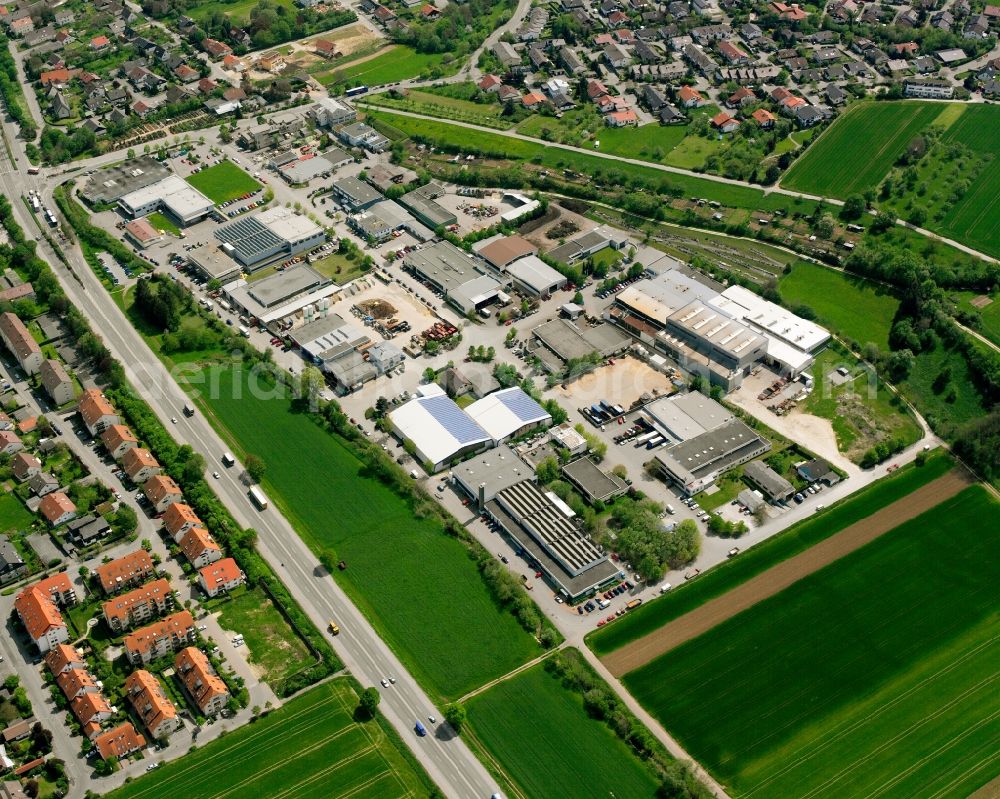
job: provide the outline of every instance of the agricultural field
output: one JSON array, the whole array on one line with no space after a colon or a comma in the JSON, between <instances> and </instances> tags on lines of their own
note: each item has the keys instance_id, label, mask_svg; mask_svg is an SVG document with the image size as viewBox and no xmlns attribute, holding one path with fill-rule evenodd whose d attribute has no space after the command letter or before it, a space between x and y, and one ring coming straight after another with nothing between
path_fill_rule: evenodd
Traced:
<instances>
[{"instance_id":1,"label":"agricultural field","mask_svg":"<svg viewBox=\"0 0 1000 799\"><path fill-rule=\"evenodd\" d=\"M373 111L371 116L394 127L405 135L453 148L462 148L511 160L531 161L551 169L567 169L593 176L597 181L609 175L620 183L622 178L638 178L676 187L683 195L708 198L730 207L764 211L794 207L806 212L812 210L809 202L795 200L775 194L764 195L763 191L754 188L720 183L682 174L668 173L649 167L601 158L587 153L506 137L500 134L449 125L447 122L403 117L387 111Z\"/></svg>"},{"instance_id":2,"label":"agricultural field","mask_svg":"<svg viewBox=\"0 0 1000 799\"><path fill-rule=\"evenodd\" d=\"M267 595L260 588L234 593L233 598L218 605L219 622L223 629L243 634L250 657L251 668L258 672L260 677L273 686L277 683L314 664L315 660L310 654L304 642L298 637Z\"/></svg>"},{"instance_id":3,"label":"agricultural field","mask_svg":"<svg viewBox=\"0 0 1000 799\"><path fill-rule=\"evenodd\" d=\"M995 587L1000 579L1000 559L991 530L1000 508L983 486L970 486L945 502L625 677L626 686L735 797L831 799L966 796L995 777L1000 766L1000 688L996 666L1000 658Z\"/></svg>"},{"instance_id":4,"label":"agricultural field","mask_svg":"<svg viewBox=\"0 0 1000 799\"><path fill-rule=\"evenodd\" d=\"M205 2L194 4L184 12L198 23L203 23L216 11L220 11L231 20L234 26L244 27L248 25L251 10L259 4L259 0L234 0L230 2ZM294 13L296 9L295 3L291 0L272 0L272 8L283 8L290 13Z\"/></svg>"},{"instance_id":5,"label":"agricultural field","mask_svg":"<svg viewBox=\"0 0 1000 799\"><path fill-rule=\"evenodd\" d=\"M0 533L12 530L25 530L31 526L34 517L13 493L7 493L0 497Z\"/></svg>"},{"instance_id":6,"label":"agricultural field","mask_svg":"<svg viewBox=\"0 0 1000 799\"><path fill-rule=\"evenodd\" d=\"M315 77L327 88L343 84L347 87L358 85L378 86L417 77L442 68L442 54L423 54L403 45L394 45L371 57L365 57L353 63L339 64L328 72L316 72Z\"/></svg>"},{"instance_id":7,"label":"agricultural field","mask_svg":"<svg viewBox=\"0 0 1000 799\"><path fill-rule=\"evenodd\" d=\"M218 390L199 400L239 457L250 450L263 458L267 468L262 487L317 555L327 551L347 562L348 570L334 574L423 685L446 697L457 697L514 668L539 653L537 642L522 629L512 615L499 608L479 577L463 543L444 535L436 521L416 517L407 503L383 484L360 473L364 466L336 436L324 433L308 416L292 412L290 400L282 396L265 399L251 391L248 374L234 375L232 369L222 368L202 372L204 380L218 380ZM308 468L303 468L304 453L308 453Z\"/></svg>"},{"instance_id":8,"label":"agricultural field","mask_svg":"<svg viewBox=\"0 0 1000 799\"><path fill-rule=\"evenodd\" d=\"M230 160L225 160L188 177L187 182L206 196L213 202L218 204L241 197L260 188L262 185Z\"/></svg>"},{"instance_id":9,"label":"agricultural field","mask_svg":"<svg viewBox=\"0 0 1000 799\"><path fill-rule=\"evenodd\" d=\"M402 799L406 797L426 797L431 791L430 779L401 751L402 744L389 736L378 721L356 723L352 716L359 700L346 679L338 679L320 685L254 722L187 754L184 758L161 765L158 769L106 795L111 799L159 799L163 797L209 797L216 799L235 799L246 796L268 796L301 799L318 796L358 799Z\"/></svg>"},{"instance_id":10,"label":"agricultural field","mask_svg":"<svg viewBox=\"0 0 1000 799\"><path fill-rule=\"evenodd\" d=\"M783 303L792 309L801 304L807 306L815 312L818 322L836 330L840 335L853 340L861 346L869 342L875 343L883 351L888 351L890 328L901 301L888 290L863 279L814 264L800 262L779 281L779 291Z\"/></svg>"},{"instance_id":11,"label":"agricultural field","mask_svg":"<svg viewBox=\"0 0 1000 799\"><path fill-rule=\"evenodd\" d=\"M841 198L877 186L912 139L941 113L940 104L913 101L886 103L856 103L838 118L791 167L781 182L782 187L816 195ZM886 134L884 141L872 146L872 131L880 131Z\"/></svg>"},{"instance_id":12,"label":"agricultural field","mask_svg":"<svg viewBox=\"0 0 1000 799\"><path fill-rule=\"evenodd\" d=\"M816 544L938 478L951 469L954 464L946 454L939 452L932 454L921 467L910 464L823 511L754 546L735 559L721 563L693 581L679 586L664 596L641 606L613 624L588 636L587 644L598 656L604 656L652 632L776 565L807 550Z\"/></svg>"},{"instance_id":13,"label":"agricultural field","mask_svg":"<svg viewBox=\"0 0 1000 799\"><path fill-rule=\"evenodd\" d=\"M478 694L466 703L469 725L476 738L495 760L500 762L520 790L520 794L527 797L628 797L635 799L654 796L657 788L653 775L603 722L588 716L581 697L563 686L558 678L550 674L539 664Z\"/></svg>"}]
</instances>

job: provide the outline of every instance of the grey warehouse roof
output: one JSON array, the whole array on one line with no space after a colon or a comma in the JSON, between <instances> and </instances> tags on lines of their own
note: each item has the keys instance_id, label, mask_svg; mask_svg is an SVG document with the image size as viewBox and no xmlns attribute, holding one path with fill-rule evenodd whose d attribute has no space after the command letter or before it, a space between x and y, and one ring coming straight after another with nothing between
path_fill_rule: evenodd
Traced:
<instances>
[{"instance_id":1,"label":"grey warehouse roof","mask_svg":"<svg viewBox=\"0 0 1000 799\"><path fill-rule=\"evenodd\" d=\"M442 241L412 252L404 258L407 266L421 273L424 277L440 286L446 292L458 287L479 275L475 268L475 259L448 242Z\"/></svg>"}]
</instances>

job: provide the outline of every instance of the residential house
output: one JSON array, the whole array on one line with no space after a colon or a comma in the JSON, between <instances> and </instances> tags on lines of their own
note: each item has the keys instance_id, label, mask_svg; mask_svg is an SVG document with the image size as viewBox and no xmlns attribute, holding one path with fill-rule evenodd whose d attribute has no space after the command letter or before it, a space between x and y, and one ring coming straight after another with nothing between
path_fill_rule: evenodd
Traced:
<instances>
[{"instance_id":1,"label":"residential house","mask_svg":"<svg viewBox=\"0 0 1000 799\"><path fill-rule=\"evenodd\" d=\"M502 80L498 76L491 74L487 74L478 82L478 88L482 91L490 93L496 93L499 88L502 84Z\"/></svg>"},{"instance_id":2,"label":"residential house","mask_svg":"<svg viewBox=\"0 0 1000 799\"><path fill-rule=\"evenodd\" d=\"M316 39L313 44L313 49L314 53L324 58L331 59L339 56L339 52L336 43L326 39Z\"/></svg>"},{"instance_id":3,"label":"residential house","mask_svg":"<svg viewBox=\"0 0 1000 799\"><path fill-rule=\"evenodd\" d=\"M146 728L154 739L164 739L183 725L174 705L166 695L156 676L142 668L132 673L125 681L125 689L128 700Z\"/></svg>"},{"instance_id":4,"label":"residential house","mask_svg":"<svg viewBox=\"0 0 1000 799\"><path fill-rule=\"evenodd\" d=\"M125 589L144 583L147 579L155 574L155 569L152 559L147 551L140 548L119 558L96 567L95 571L104 593L110 595L115 594Z\"/></svg>"},{"instance_id":5,"label":"residential house","mask_svg":"<svg viewBox=\"0 0 1000 799\"><path fill-rule=\"evenodd\" d=\"M19 482L24 482L42 470L42 463L37 457L30 453L21 451L14 455L11 461L11 465L14 476ZM10 432L8 431L0 431L1 432Z\"/></svg>"},{"instance_id":6,"label":"residential house","mask_svg":"<svg viewBox=\"0 0 1000 799\"><path fill-rule=\"evenodd\" d=\"M658 112L660 120L663 124L682 124L687 121L687 117L674 106L668 104Z\"/></svg>"},{"instance_id":7,"label":"residential house","mask_svg":"<svg viewBox=\"0 0 1000 799\"><path fill-rule=\"evenodd\" d=\"M197 570L219 560L223 557L221 548L205 527L194 526L182 538L180 544L182 550L189 561Z\"/></svg>"},{"instance_id":8,"label":"residential house","mask_svg":"<svg viewBox=\"0 0 1000 799\"><path fill-rule=\"evenodd\" d=\"M677 91L677 98L681 105L685 108L701 107L707 102L702 95L690 86L681 86Z\"/></svg>"},{"instance_id":9,"label":"residential house","mask_svg":"<svg viewBox=\"0 0 1000 799\"><path fill-rule=\"evenodd\" d=\"M228 592L245 583L245 576L234 559L230 557L223 559L199 569L199 584L208 597L213 597Z\"/></svg>"},{"instance_id":10,"label":"residential house","mask_svg":"<svg viewBox=\"0 0 1000 799\"><path fill-rule=\"evenodd\" d=\"M844 104L848 98L847 93L843 91L840 87L835 84L828 84L824 90L824 94L828 102L832 105L836 106Z\"/></svg>"},{"instance_id":11,"label":"residential house","mask_svg":"<svg viewBox=\"0 0 1000 799\"><path fill-rule=\"evenodd\" d=\"M107 36L103 35L98 35L90 40L89 47L92 51L99 52L107 49L110 47L111 43Z\"/></svg>"},{"instance_id":12,"label":"residential house","mask_svg":"<svg viewBox=\"0 0 1000 799\"><path fill-rule=\"evenodd\" d=\"M739 128L739 121L725 112L721 112L710 119L712 126L724 134L733 132Z\"/></svg>"},{"instance_id":13,"label":"residential house","mask_svg":"<svg viewBox=\"0 0 1000 799\"><path fill-rule=\"evenodd\" d=\"M101 434L101 439L106 449L113 459L119 461L128 450L138 446L138 440L127 426L120 424L108 426Z\"/></svg>"},{"instance_id":14,"label":"residential house","mask_svg":"<svg viewBox=\"0 0 1000 799\"><path fill-rule=\"evenodd\" d=\"M104 602L102 606L104 617L110 629L116 632L121 632L156 616L167 612L173 605L173 597L169 582L162 577Z\"/></svg>"},{"instance_id":15,"label":"residential house","mask_svg":"<svg viewBox=\"0 0 1000 799\"><path fill-rule=\"evenodd\" d=\"M536 92L529 92L521 98L522 105L526 108L532 110L536 110L541 107L546 103L546 99L544 95Z\"/></svg>"},{"instance_id":16,"label":"residential house","mask_svg":"<svg viewBox=\"0 0 1000 799\"><path fill-rule=\"evenodd\" d=\"M73 646L69 644L56 644L44 657L45 662L53 676L57 678L63 673L69 670L86 668L86 663L81 653Z\"/></svg>"},{"instance_id":17,"label":"residential house","mask_svg":"<svg viewBox=\"0 0 1000 799\"><path fill-rule=\"evenodd\" d=\"M27 571L27 567L22 557L6 535L0 535L0 584L6 584L25 575Z\"/></svg>"},{"instance_id":18,"label":"residential house","mask_svg":"<svg viewBox=\"0 0 1000 799\"><path fill-rule=\"evenodd\" d=\"M111 525L104 517L99 515L88 514L82 517L73 520L66 526L65 533L66 541L78 547L86 547L107 536L112 532Z\"/></svg>"},{"instance_id":19,"label":"residential house","mask_svg":"<svg viewBox=\"0 0 1000 799\"><path fill-rule=\"evenodd\" d=\"M787 4L783 2L777 2L776 0L768 5L772 12L778 15L780 19L792 22L799 22L807 19L807 14L797 3Z\"/></svg>"},{"instance_id":20,"label":"residential house","mask_svg":"<svg viewBox=\"0 0 1000 799\"><path fill-rule=\"evenodd\" d=\"M604 59L612 68L617 70L626 67L630 64L632 59L630 55L616 43L611 43L603 47L603 55Z\"/></svg>"},{"instance_id":21,"label":"residential house","mask_svg":"<svg viewBox=\"0 0 1000 799\"><path fill-rule=\"evenodd\" d=\"M954 85L945 80L937 79L913 79L904 80L904 95L908 97L932 99L949 99L953 97L954 91Z\"/></svg>"},{"instance_id":22,"label":"residential house","mask_svg":"<svg viewBox=\"0 0 1000 799\"><path fill-rule=\"evenodd\" d=\"M187 63L182 63L172 71L180 82L187 84L199 79L200 75L199 71L191 67Z\"/></svg>"},{"instance_id":23,"label":"residential house","mask_svg":"<svg viewBox=\"0 0 1000 799\"><path fill-rule=\"evenodd\" d=\"M12 312L5 312L0 315L0 339L17 360L22 370L29 375L37 373L40 369L43 358L41 348L31 335L22 321Z\"/></svg>"},{"instance_id":24,"label":"residential house","mask_svg":"<svg viewBox=\"0 0 1000 799\"><path fill-rule=\"evenodd\" d=\"M649 85L643 87L643 98L647 106L652 113L657 113L662 109L669 104L665 91L661 90Z\"/></svg>"},{"instance_id":25,"label":"residential house","mask_svg":"<svg viewBox=\"0 0 1000 799\"><path fill-rule=\"evenodd\" d=\"M182 502L177 502L170 505L164 513L162 519L164 527L175 543L179 544L184 535L195 526L205 526L190 506Z\"/></svg>"},{"instance_id":26,"label":"residential house","mask_svg":"<svg viewBox=\"0 0 1000 799\"><path fill-rule=\"evenodd\" d=\"M814 106L802 104L795 107L793 115L800 127L806 128L814 126L825 119L824 114Z\"/></svg>"},{"instance_id":27,"label":"residential house","mask_svg":"<svg viewBox=\"0 0 1000 799\"><path fill-rule=\"evenodd\" d=\"M84 729L85 733L89 732L96 733L99 729L99 725L113 716L113 710L101 692L81 694L70 702L70 708L76 718Z\"/></svg>"},{"instance_id":28,"label":"residential house","mask_svg":"<svg viewBox=\"0 0 1000 799\"><path fill-rule=\"evenodd\" d=\"M187 692L202 714L208 717L218 715L229 701L230 695L225 683L218 677L205 654L195 647L187 647L178 653L174 662L175 670Z\"/></svg>"},{"instance_id":29,"label":"residential house","mask_svg":"<svg viewBox=\"0 0 1000 799\"><path fill-rule=\"evenodd\" d=\"M121 424L121 419L103 393L99 389L93 388L84 391L79 399L78 411L85 426L92 436L102 433L108 426Z\"/></svg>"},{"instance_id":30,"label":"residential house","mask_svg":"<svg viewBox=\"0 0 1000 799\"><path fill-rule=\"evenodd\" d=\"M605 116L605 125L612 127L638 126L638 117L633 110L624 110L622 111L613 111Z\"/></svg>"},{"instance_id":31,"label":"residential house","mask_svg":"<svg viewBox=\"0 0 1000 799\"><path fill-rule=\"evenodd\" d=\"M232 55L232 49L226 44L210 38L205 38L201 44L202 48L214 61L228 55Z\"/></svg>"},{"instance_id":32,"label":"residential house","mask_svg":"<svg viewBox=\"0 0 1000 799\"><path fill-rule=\"evenodd\" d=\"M95 680L84 667L63 670L56 678L56 683L66 697L70 702L86 694L100 694L100 689Z\"/></svg>"},{"instance_id":33,"label":"residential house","mask_svg":"<svg viewBox=\"0 0 1000 799\"><path fill-rule=\"evenodd\" d=\"M161 620L133 632L124 638L124 648L129 661L135 665L144 664L175 651L194 641L195 637L195 628L193 616L186 610L181 610Z\"/></svg>"},{"instance_id":34,"label":"residential house","mask_svg":"<svg viewBox=\"0 0 1000 799\"><path fill-rule=\"evenodd\" d=\"M51 527L55 528L73 519L77 514L77 509L75 505L63 491L55 491L44 496L38 507L39 512L45 517Z\"/></svg>"},{"instance_id":35,"label":"residential house","mask_svg":"<svg viewBox=\"0 0 1000 799\"><path fill-rule=\"evenodd\" d=\"M776 118L771 112L765 109L757 109L752 113L752 117L762 129L768 129L773 128Z\"/></svg>"},{"instance_id":36,"label":"residential house","mask_svg":"<svg viewBox=\"0 0 1000 799\"><path fill-rule=\"evenodd\" d=\"M53 359L47 359L42 362L40 369L40 375L42 384L55 405L62 406L72 401L74 397L74 385L72 380L61 363Z\"/></svg>"},{"instance_id":37,"label":"residential house","mask_svg":"<svg viewBox=\"0 0 1000 799\"><path fill-rule=\"evenodd\" d=\"M122 467L132 483L139 485L144 484L151 478L161 473L162 470L158 462L147 449L140 447L132 447L127 449L121 459Z\"/></svg>"},{"instance_id":38,"label":"residential house","mask_svg":"<svg viewBox=\"0 0 1000 799\"><path fill-rule=\"evenodd\" d=\"M46 591L35 584L24 589L15 597L14 608L28 635L41 653L45 653L61 643L67 642L69 638L68 629L55 602Z\"/></svg>"},{"instance_id":39,"label":"residential house","mask_svg":"<svg viewBox=\"0 0 1000 799\"><path fill-rule=\"evenodd\" d=\"M750 89L746 87L740 87L727 98L726 105L730 108L736 109L752 103L757 100L756 94Z\"/></svg>"},{"instance_id":40,"label":"residential house","mask_svg":"<svg viewBox=\"0 0 1000 799\"><path fill-rule=\"evenodd\" d=\"M728 41L721 41L718 46L719 53L730 65L737 65L749 63L750 59L749 55L737 46Z\"/></svg>"},{"instance_id":41,"label":"residential house","mask_svg":"<svg viewBox=\"0 0 1000 799\"><path fill-rule=\"evenodd\" d=\"M163 513L171 504L181 501L183 497L181 490L174 480L168 476L160 474L151 478L143 484L143 491L146 497L157 513Z\"/></svg>"},{"instance_id":42,"label":"residential house","mask_svg":"<svg viewBox=\"0 0 1000 799\"><path fill-rule=\"evenodd\" d=\"M113 757L119 759L126 757L146 746L146 739L136 731L130 722L125 722L97 736L94 740L94 745L102 759L107 760Z\"/></svg>"},{"instance_id":43,"label":"residential house","mask_svg":"<svg viewBox=\"0 0 1000 799\"><path fill-rule=\"evenodd\" d=\"M48 109L51 116L57 120L64 120L73 117L74 113L68 101L60 90L54 90L51 96L50 103Z\"/></svg>"}]
</instances>

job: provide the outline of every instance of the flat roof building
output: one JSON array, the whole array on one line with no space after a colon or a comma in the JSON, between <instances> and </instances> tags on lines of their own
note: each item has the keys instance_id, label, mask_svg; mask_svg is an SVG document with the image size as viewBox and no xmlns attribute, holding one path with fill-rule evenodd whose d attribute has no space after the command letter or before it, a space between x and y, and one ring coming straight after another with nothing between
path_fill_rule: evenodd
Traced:
<instances>
[{"instance_id":1,"label":"flat roof building","mask_svg":"<svg viewBox=\"0 0 1000 799\"><path fill-rule=\"evenodd\" d=\"M278 258L288 257L313 248L324 242L326 237L324 230L305 216L282 206L277 206L255 215L239 219L222 226L215 231L215 236L221 243L221 249L251 272L267 265Z\"/></svg>"},{"instance_id":2,"label":"flat roof building","mask_svg":"<svg viewBox=\"0 0 1000 799\"><path fill-rule=\"evenodd\" d=\"M589 503L606 502L618 496L625 494L628 490L628 484L616 475L602 470L588 457L584 457L562 467L562 473L570 483L580 490Z\"/></svg>"},{"instance_id":3,"label":"flat roof building","mask_svg":"<svg viewBox=\"0 0 1000 799\"><path fill-rule=\"evenodd\" d=\"M643 412L658 430L669 440L678 443L691 439L715 429L733 418L733 414L722 405L701 392L691 391L655 400L644 407Z\"/></svg>"},{"instance_id":4,"label":"flat roof building","mask_svg":"<svg viewBox=\"0 0 1000 799\"><path fill-rule=\"evenodd\" d=\"M733 418L720 426L656 453L655 459L664 478L688 495L693 495L713 485L718 475L734 466L747 462L766 452L771 448L771 444L738 419Z\"/></svg>"},{"instance_id":5,"label":"flat roof building","mask_svg":"<svg viewBox=\"0 0 1000 799\"><path fill-rule=\"evenodd\" d=\"M625 351L631 344L631 340L611 325L581 328L566 319L554 319L535 328L532 332L533 337L539 345L533 351L539 357L547 371L558 374L564 373L568 362L587 358L596 354L603 359Z\"/></svg>"},{"instance_id":6,"label":"flat roof building","mask_svg":"<svg viewBox=\"0 0 1000 799\"><path fill-rule=\"evenodd\" d=\"M545 492L529 479L498 492L486 505L486 511L527 554L532 562L554 583L561 594L571 601L582 597L615 579L618 574L618 568L572 519L572 512L552 494Z\"/></svg>"},{"instance_id":7,"label":"flat roof building","mask_svg":"<svg viewBox=\"0 0 1000 799\"><path fill-rule=\"evenodd\" d=\"M548 425L552 421L552 417L538 402L519 387L514 386L494 392L472 403L465 411L488 433L495 444L517 437L535 428Z\"/></svg>"},{"instance_id":8,"label":"flat roof building","mask_svg":"<svg viewBox=\"0 0 1000 799\"><path fill-rule=\"evenodd\" d=\"M482 511L488 501L492 500L499 492L517 483L534 478L534 470L519 457L508 446L501 444L453 467L449 474L454 484L460 488L477 503L478 510Z\"/></svg>"},{"instance_id":9,"label":"flat roof building","mask_svg":"<svg viewBox=\"0 0 1000 799\"><path fill-rule=\"evenodd\" d=\"M155 183L171 175L171 170L159 161L149 156L142 156L96 170L80 191L81 196L91 204L114 203L126 195Z\"/></svg>"},{"instance_id":10,"label":"flat roof building","mask_svg":"<svg viewBox=\"0 0 1000 799\"><path fill-rule=\"evenodd\" d=\"M363 211L378 202L385 199L383 195L369 185L353 177L345 177L337 180L332 184L333 193L343 206L353 212Z\"/></svg>"},{"instance_id":11,"label":"flat roof building","mask_svg":"<svg viewBox=\"0 0 1000 799\"><path fill-rule=\"evenodd\" d=\"M391 412L388 417L395 434L404 441L411 441L421 462L430 465L433 472L462 456L492 446L490 435L435 384L430 384L421 388L423 396L416 397Z\"/></svg>"},{"instance_id":12,"label":"flat roof building","mask_svg":"<svg viewBox=\"0 0 1000 799\"><path fill-rule=\"evenodd\" d=\"M438 291L444 293L448 300L464 314L475 311L496 301L500 292L500 283L479 271L475 257L464 252L445 240L408 253L404 259L404 266L421 279L429 283Z\"/></svg>"},{"instance_id":13,"label":"flat roof building","mask_svg":"<svg viewBox=\"0 0 1000 799\"><path fill-rule=\"evenodd\" d=\"M785 478L779 474L773 469L760 461L750 461L744 468L744 477L761 490L773 501L782 502L789 500L795 492L793 485Z\"/></svg>"},{"instance_id":14,"label":"flat roof building","mask_svg":"<svg viewBox=\"0 0 1000 799\"><path fill-rule=\"evenodd\" d=\"M244 313L266 324L297 314L301 316L300 322L305 323L326 312L330 305L330 297L339 290L333 282L306 264L297 264L285 270L253 282L240 279L225 285L222 290L234 306Z\"/></svg>"},{"instance_id":15,"label":"flat roof building","mask_svg":"<svg viewBox=\"0 0 1000 799\"><path fill-rule=\"evenodd\" d=\"M567 278L534 255L528 255L513 262L506 268L505 273L511 280L514 286L523 293L536 297L546 298L567 285Z\"/></svg>"},{"instance_id":16,"label":"flat roof building","mask_svg":"<svg viewBox=\"0 0 1000 799\"><path fill-rule=\"evenodd\" d=\"M190 225L203 219L213 211L214 203L203 194L177 175L172 174L156 182L122 196L119 200L119 206L133 218L142 217L159 210L166 211L175 220L183 225Z\"/></svg>"},{"instance_id":17,"label":"flat roof building","mask_svg":"<svg viewBox=\"0 0 1000 799\"><path fill-rule=\"evenodd\" d=\"M455 214L435 201L446 193L445 188L433 181L425 185L417 188L401 197L400 202L422 223L434 231L439 227L447 227L457 223L457 218Z\"/></svg>"}]
</instances>

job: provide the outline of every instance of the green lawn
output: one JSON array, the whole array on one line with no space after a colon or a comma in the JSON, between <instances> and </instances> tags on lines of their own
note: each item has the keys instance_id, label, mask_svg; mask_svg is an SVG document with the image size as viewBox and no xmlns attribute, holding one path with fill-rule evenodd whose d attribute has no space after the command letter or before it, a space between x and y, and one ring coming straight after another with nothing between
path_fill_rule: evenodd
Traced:
<instances>
[{"instance_id":1,"label":"green lawn","mask_svg":"<svg viewBox=\"0 0 1000 799\"><path fill-rule=\"evenodd\" d=\"M799 554L850 525L869 516L877 510L902 498L947 472L953 465L949 457L942 453L933 453L923 468L910 464L823 511L752 547L735 559L725 561L691 582L680 585L665 596L644 604L613 624L588 636L587 645L600 657L636 640L728 591L777 564Z\"/></svg>"},{"instance_id":2,"label":"green lawn","mask_svg":"<svg viewBox=\"0 0 1000 799\"><path fill-rule=\"evenodd\" d=\"M459 98L413 89L409 89L404 98L396 98L383 94L372 95L366 98L366 102L374 105L430 115L501 129L513 127L514 120L502 116L503 107L498 103L479 103Z\"/></svg>"},{"instance_id":3,"label":"green lawn","mask_svg":"<svg viewBox=\"0 0 1000 799\"><path fill-rule=\"evenodd\" d=\"M679 740L689 753L721 780L732 797L834 799L966 796L995 777L1000 769L1000 614L996 601L1000 562L993 529L1000 507L982 486L971 486L952 499L625 677L625 685Z\"/></svg>"},{"instance_id":4,"label":"green lawn","mask_svg":"<svg viewBox=\"0 0 1000 799\"><path fill-rule=\"evenodd\" d=\"M359 799L402 799L406 797L428 797L432 786L428 778L400 751L401 743L390 737L378 722L356 723L352 717L358 699L346 679L338 679L312 689L260 720L230 733L106 795L114 799L160 799L166 797L229 799L270 796L288 799L309 799L320 796Z\"/></svg>"},{"instance_id":5,"label":"green lawn","mask_svg":"<svg viewBox=\"0 0 1000 799\"><path fill-rule=\"evenodd\" d=\"M155 228L163 232L169 233L179 237L180 231L178 226L162 213L157 211L150 213L147 217L148 222Z\"/></svg>"},{"instance_id":6,"label":"green lawn","mask_svg":"<svg viewBox=\"0 0 1000 799\"><path fill-rule=\"evenodd\" d=\"M423 54L403 45L394 45L378 55L360 63L339 65L329 72L318 73L314 76L326 87L337 85L342 81L347 85L362 85L377 86L417 77L441 66L442 54Z\"/></svg>"},{"instance_id":7,"label":"green lawn","mask_svg":"<svg viewBox=\"0 0 1000 799\"><path fill-rule=\"evenodd\" d=\"M208 197L213 202L218 204L241 197L260 188L262 185L230 160L225 160L188 177L187 182Z\"/></svg>"},{"instance_id":8,"label":"green lawn","mask_svg":"<svg viewBox=\"0 0 1000 799\"><path fill-rule=\"evenodd\" d=\"M235 25L242 26L248 25L250 12L255 6L259 4L259 0L233 0L233 2L220 2L214 1L195 4L187 8L185 13L197 22L204 23L214 11L220 11L232 20ZM294 13L296 7L293 0L273 0L272 8L284 8L290 13Z\"/></svg>"},{"instance_id":9,"label":"green lawn","mask_svg":"<svg viewBox=\"0 0 1000 799\"><path fill-rule=\"evenodd\" d=\"M267 466L263 489L315 552L331 551L348 563L348 570L334 574L422 683L445 697L457 697L521 664L539 652L534 639L522 630L512 615L499 608L479 577L463 543L444 535L436 521L415 518L410 506L383 484L363 474L362 464L338 438L319 429L307 416L292 412L290 401L280 396L262 400L251 389L248 374L236 379L228 368L209 372L219 387L200 401L233 444L234 452L260 454Z\"/></svg>"},{"instance_id":10,"label":"green lawn","mask_svg":"<svg viewBox=\"0 0 1000 799\"><path fill-rule=\"evenodd\" d=\"M720 183L682 174L668 173L648 167L605 159L582 152L563 150L543 143L512 139L501 134L458 127L443 121L408 118L380 110L371 113L375 118L387 122L407 135L449 146L467 148L513 160L533 161L553 169L570 169L594 177L595 182L621 183L623 178L638 178L678 188L685 196L696 196L714 200L731 207L757 210L796 209L806 213L812 210L812 203L772 194L765 196L763 191L754 188Z\"/></svg>"},{"instance_id":11,"label":"green lawn","mask_svg":"<svg viewBox=\"0 0 1000 799\"><path fill-rule=\"evenodd\" d=\"M347 256L338 252L334 252L329 255L311 264L312 268L331 279L339 285L343 285L365 274L365 270L361 269L361 259L349 260Z\"/></svg>"},{"instance_id":12,"label":"green lawn","mask_svg":"<svg viewBox=\"0 0 1000 799\"><path fill-rule=\"evenodd\" d=\"M240 593L231 600L220 605L219 621L224 629L240 633L244 635L251 662L261 668L263 679L272 685L312 665L315 661L304 643L295 633L260 587Z\"/></svg>"},{"instance_id":13,"label":"green lawn","mask_svg":"<svg viewBox=\"0 0 1000 799\"><path fill-rule=\"evenodd\" d=\"M10 493L0 495L0 532L5 532L11 530L26 530L34 520L33 516L14 494Z\"/></svg>"},{"instance_id":14,"label":"green lawn","mask_svg":"<svg viewBox=\"0 0 1000 799\"><path fill-rule=\"evenodd\" d=\"M818 321L834 329L840 334L857 342L861 346L869 342L876 343L883 352L889 349L889 332L900 303L899 299L888 290L865 280L815 264L798 262L789 275L780 278L779 290L783 303L790 307L801 304L809 306L816 314Z\"/></svg>"},{"instance_id":15,"label":"green lawn","mask_svg":"<svg viewBox=\"0 0 1000 799\"><path fill-rule=\"evenodd\" d=\"M840 116L809 148L793 165L781 182L782 187L817 195L844 198L852 193L876 187L914 136L938 117L942 109L939 104L916 101L856 103Z\"/></svg>"},{"instance_id":16,"label":"green lawn","mask_svg":"<svg viewBox=\"0 0 1000 799\"><path fill-rule=\"evenodd\" d=\"M613 797L636 799L655 796L656 782L652 774L605 724L588 716L581 697L567 689L539 664L474 697L466 703L469 723L476 737L496 760L501 762L524 796L534 799L561 799L565 797Z\"/></svg>"}]
</instances>

